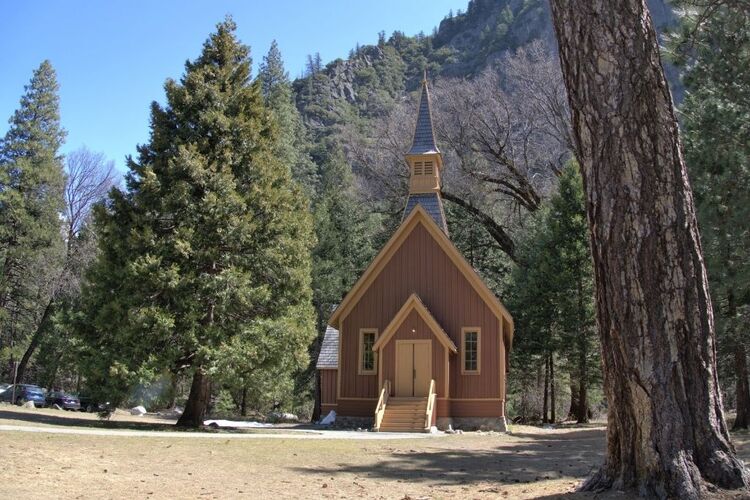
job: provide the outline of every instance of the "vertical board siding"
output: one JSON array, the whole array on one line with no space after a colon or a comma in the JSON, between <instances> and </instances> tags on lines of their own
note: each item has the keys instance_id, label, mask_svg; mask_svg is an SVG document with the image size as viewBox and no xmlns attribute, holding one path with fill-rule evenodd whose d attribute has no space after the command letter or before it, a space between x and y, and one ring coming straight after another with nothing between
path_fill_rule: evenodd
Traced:
<instances>
[{"instance_id":1,"label":"vertical board siding","mask_svg":"<svg viewBox=\"0 0 750 500\"><path fill-rule=\"evenodd\" d=\"M336 394L337 370L329 369L320 370L321 405L329 405L336 404L337 400Z\"/></svg>"},{"instance_id":2,"label":"vertical board siding","mask_svg":"<svg viewBox=\"0 0 750 500\"><path fill-rule=\"evenodd\" d=\"M357 375L359 328L376 328L380 334L412 293L416 293L428 309L459 349L459 354L450 354L450 398L502 398L505 383L504 360L499 358L503 352L499 320L420 222L413 230L341 323L340 347L341 351L341 398L378 398L378 375ZM477 375L464 375L460 373L461 327L481 327L481 373ZM437 352L444 356L436 339L433 345L433 369L443 369L445 358L435 358ZM382 369L391 371L394 350L390 357L386 351ZM439 393L445 392L440 384Z\"/></svg>"},{"instance_id":3,"label":"vertical board siding","mask_svg":"<svg viewBox=\"0 0 750 500\"><path fill-rule=\"evenodd\" d=\"M436 386L438 397L444 397L445 377L445 347L437 340L429 327L417 312L412 310L395 333L381 349L383 358L383 380L391 380L391 396L395 395L396 340L432 340L432 377L436 382Z\"/></svg>"}]
</instances>

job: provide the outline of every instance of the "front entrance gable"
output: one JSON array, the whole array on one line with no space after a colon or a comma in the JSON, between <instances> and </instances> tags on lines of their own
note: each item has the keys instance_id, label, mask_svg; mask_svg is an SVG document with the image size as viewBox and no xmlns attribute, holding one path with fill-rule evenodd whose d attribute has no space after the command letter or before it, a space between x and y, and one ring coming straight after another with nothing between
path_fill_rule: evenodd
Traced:
<instances>
[{"instance_id":1,"label":"front entrance gable","mask_svg":"<svg viewBox=\"0 0 750 500\"><path fill-rule=\"evenodd\" d=\"M382 387L385 380L390 381L392 395L398 397L424 397L431 380L435 380L438 395L443 398L448 396L449 386L449 354L458 352L456 346L440 325L430 313L416 294L412 294L394 317L375 343L374 348L378 353L379 369L379 386Z\"/></svg>"},{"instance_id":2,"label":"front entrance gable","mask_svg":"<svg viewBox=\"0 0 750 500\"><path fill-rule=\"evenodd\" d=\"M430 313L416 294L410 296L380 336L373 346L373 350L377 351L387 344L410 314L412 311L416 312L427 325L432 332L436 339L452 353L457 353L457 347L439 324Z\"/></svg>"}]
</instances>

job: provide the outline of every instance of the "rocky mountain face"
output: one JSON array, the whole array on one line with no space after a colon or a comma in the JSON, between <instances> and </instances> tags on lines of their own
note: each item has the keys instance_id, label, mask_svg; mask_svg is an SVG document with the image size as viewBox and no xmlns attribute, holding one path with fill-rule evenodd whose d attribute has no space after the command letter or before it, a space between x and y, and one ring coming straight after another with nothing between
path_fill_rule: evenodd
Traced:
<instances>
[{"instance_id":1,"label":"rocky mountain face","mask_svg":"<svg viewBox=\"0 0 750 500\"><path fill-rule=\"evenodd\" d=\"M548 0L470 0L465 12L449 13L431 35L419 34L411 37L396 31L387 39L382 32L377 45L358 47L352 51L347 59L337 59L322 67L310 66L306 76L294 82L298 107L312 128L328 127L348 121L368 118L384 112L405 92L418 88L423 69L427 70L432 78L447 77L471 77L506 54L535 40L544 40L552 51L556 47ZM676 22L676 16L666 0L648 0L654 22L660 31ZM677 101L681 100L682 90L676 71L668 66L667 71Z\"/></svg>"}]
</instances>

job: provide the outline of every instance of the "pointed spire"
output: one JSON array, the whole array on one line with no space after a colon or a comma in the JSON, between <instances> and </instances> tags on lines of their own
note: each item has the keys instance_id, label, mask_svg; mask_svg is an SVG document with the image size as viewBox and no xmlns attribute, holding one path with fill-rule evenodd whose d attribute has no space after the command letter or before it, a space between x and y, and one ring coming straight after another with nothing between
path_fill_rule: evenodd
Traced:
<instances>
[{"instance_id":1,"label":"pointed spire","mask_svg":"<svg viewBox=\"0 0 750 500\"><path fill-rule=\"evenodd\" d=\"M422 91L413 141L411 148L407 154L415 154L440 153L436 145L431 110L429 91L427 81L427 73L425 68L422 84Z\"/></svg>"}]
</instances>

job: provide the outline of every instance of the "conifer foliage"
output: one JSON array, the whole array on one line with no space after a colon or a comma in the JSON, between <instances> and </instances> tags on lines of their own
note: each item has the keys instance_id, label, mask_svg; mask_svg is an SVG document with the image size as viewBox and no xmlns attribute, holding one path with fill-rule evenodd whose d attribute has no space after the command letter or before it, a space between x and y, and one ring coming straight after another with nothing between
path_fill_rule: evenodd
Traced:
<instances>
[{"instance_id":1,"label":"conifer foliage","mask_svg":"<svg viewBox=\"0 0 750 500\"><path fill-rule=\"evenodd\" d=\"M60 218L64 207L63 192L65 179L59 150L66 135L60 124L58 86L55 72L49 61L44 61L34 72L17 109L10 120L10 128L0 143L0 359L8 360L6 375L12 380L16 360L25 348L26 339L36 328L43 305L51 292L50 277L56 275L62 259L63 245Z\"/></svg>"},{"instance_id":2,"label":"conifer foliage","mask_svg":"<svg viewBox=\"0 0 750 500\"><path fill-rule=\"evenodd\" d=\"M192 373L192 388L179 426L201 425L210 394L210 382L218 367L247 375L263 369L282 377L307 363L306 348L315 333L310 281L313 235L304 197L291 177L290 168L276 157L279 128L264 102L260 81L252 82L249 49L235 38L235 24L229 17L210 35L198 59L187 62L182 79L165 83L166 105L151 104L151 141L139 148L138 158L128 160L127 191L112 190L108 203L96 212L100 251L83 294L87 312L83 333L88 349L87 364L90 383L124 400L140 379L167 371Z\"/></svg>"},{"instance_id":3,"label":"conifer foliage","mask_svg":"<svg viewBox=\"0 0 750 500\"><path fill-rule=\"evenodd\" d=\"M589 396L590 389L600 381L599 350L594 317L593 274L585 209L583 188L577 164L571 162L563 169L559 182L558 190L543 207L540 219L528 234L519 252L519 263L514 271L510 293L517 326L517 340L514 347L514 364L520 367L514 375L521 384L530 374L529 366L537 363L544 366L544 381L542 422L555 422L555 389L559 379L554 378L556 367L564 366L570 375L571 401L569 415L580 423L588 422L591 403ZM530 417L526 412L536 410L524 408L522 401L516 409L520 416Z\"/></svg>"}]
</instances>

